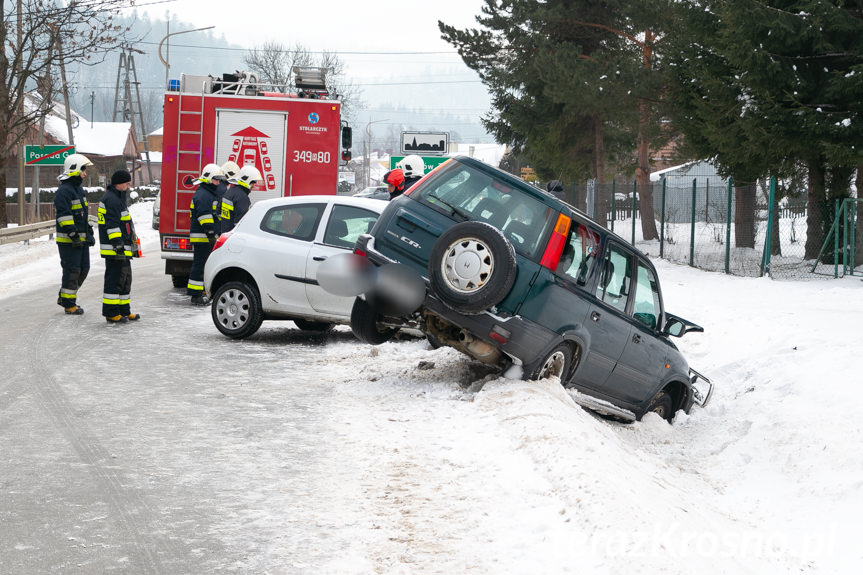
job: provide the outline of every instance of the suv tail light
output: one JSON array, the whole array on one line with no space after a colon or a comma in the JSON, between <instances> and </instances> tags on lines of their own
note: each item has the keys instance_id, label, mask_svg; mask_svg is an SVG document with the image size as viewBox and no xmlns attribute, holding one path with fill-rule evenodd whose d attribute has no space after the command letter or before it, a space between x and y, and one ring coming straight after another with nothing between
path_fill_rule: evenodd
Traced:
<instances>
[{"instance_id":1,"label":"suv tail light","mask_svg":"<svg viewBox=\"0 0 863 575\"><path fill-rule=\"evenodd\" d=\"M559 216L540 263L540 265L553 271L557 268L569 231L571 223L571 218L561 213Z\"/></svg>"}]
</instances>

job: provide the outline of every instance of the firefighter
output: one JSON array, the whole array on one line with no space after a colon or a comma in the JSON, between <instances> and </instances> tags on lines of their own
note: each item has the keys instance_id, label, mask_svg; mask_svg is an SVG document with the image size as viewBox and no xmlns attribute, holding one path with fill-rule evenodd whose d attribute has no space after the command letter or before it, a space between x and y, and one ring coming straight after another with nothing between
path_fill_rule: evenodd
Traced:
<instances>
[{"instance_id":1,"label":"firefighter","mask_svg":"<svg viewBox=\"0 0 863 575\"><path fill-rule=\"evenodd\" d=\"M102 314L108 323L124 323L139 320L140 314L130 313L130 298L132 279L132 273L130 259L138 255L137 240L133 222L125 202L124 197L131 184L131 174L125 170L118 170L111 177L110 183L100 202L98 212L98 222L101 257L105 259L105 270L102 303Z\"/></svg>"},{"instance_id":2,"label":"firefighter","mask_svg":"<svg viewBox=\"0 0 863 575\"><path fill-rule=\"evenodd\" d=\"M391 200L402 194L405 190L405 179L403 170L397 168L387 172L384 176L382 180L388 187L389 196L389 200Z\"/></svg>"},{"instance_id":3,"label":"firefighter","mask_svg":"<svg viewBox=\"0 0 863 575\"><path fill-rule=\"evenodd\" d=\"M405 157L398 163L396 167L401 168L405 178L404 192L409 189L425 175L425 162L419 155L410 155Z\"/></svg>"},{"instance_id":4,"label":"firefighter","mask_svg":"<svg viewBox=\"0 0 863 575\"><path fill-rule=\"evenodd\" d=\"M219 183L224 177L221 167L213 163L205 166L201 174L193 183L199 185L190 204L190 239L193 249L193 260L187 285L187 295L191 295L191 304L196 305L205 305L209 303L204 290L203 278L205 265L214 244L219 234L217 214L219 199L217 193Z\"/></svg>"},{"instance_id":5,"label":"firefighter","mask_svg":"<svg viewBox=\"0 0 863 575\"><path fill-rule=\"evenodd\" d=\"M218 192L219 200L224 195L228 188L228 182L236 176L240 169L238 165L230 160L221 165L221 169L224 175L223 179L219 181Z\"/></svg>"},{"instance_id":6,"label":"firefighter","mask_svg":"<svg viewBox=\"0 0 863 575\"><path fill-rule=\"evenodd\" d=\"M220 225L220 233L231 231L248 211L250 206L249 195L253 186L263 179L259 170L251 165L246 165L229 181L232 185L221 198L219 211Z\"/></svg>"},{"instance_id":7,"label":"firefighter","mask_svg":"<svg viewBox=\"0 0 863 575\"><path fill-rule=\"evenodd\" d=\"M57 178L60 182L55 194L54 202L56 218L56 241L60 256L62 271L61 286L58 296L57 303L64 308L66 315L81 315L85 312L82 307L77 305L77 293L87 276L90 268L89 247L95 244L92 228L89 224L86 194L82 186L82 181L88 167L94 165L82 154L71 154L64 161L63 171Z\"/></svg>"}]
</instances>

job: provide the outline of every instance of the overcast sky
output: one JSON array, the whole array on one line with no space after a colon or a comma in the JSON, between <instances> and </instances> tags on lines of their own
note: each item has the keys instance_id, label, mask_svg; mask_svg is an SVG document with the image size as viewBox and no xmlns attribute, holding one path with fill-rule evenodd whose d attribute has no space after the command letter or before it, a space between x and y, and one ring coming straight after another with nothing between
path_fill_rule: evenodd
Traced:
<instances>
[{"instance_id":1,"label":"overcast sky","mask_svg":"<svg viewBox=\"0 0 863 575\"><path fill-rule=\"evenodd\" d=\"M463 123L448 121L433 126L425 117L423 129L438 129L464 134L478 128L479 120L490 108L488 92L475 73L464 64L453 46L441 39L438 20L462 29L478 27L475 18L481 11L484 0L375 0L369 1L322 0L279 2L272 0L247 0L243 2L228 2L224 0L141 0L136 5L136 10L148 12L151 18L166 19L199 27L216 26L210 32L232 44L248 48L259 47L270 40L292 48L298 43L311 52L335 52L345 64L347 77L361 92L362 105L354 108L354 120L375 122L374 132L403 129L418 119L409 112L379 111L388 104L433 115L454 114L468 119ZM170 54L178 54L195 46L195 32L171 38ZM242 58L244 51L227 51L219 56L237 55L236 69L244 69ZM488 136L462 138L472 143L491 140ZM146 39L155 45L161 40L160 36ZM171 68L173 75L189 71Z\"/></svg>"},{"instance_id":2,"label":"overcast sky","mask_svg":"<svg viewBox=\"0 0 863 575\"><path fill-rule=\"evenodd\" d=\"M438 20L463 28L476 26L475 18L483 4L483 0L382 0L364 1L324 0L277 2L270 0L246 0L242 2L219 0L144 0L137 3L137 10L148 12L153 18L163 18L170 12L172 19L203 26L215 26L213 32L224 36L229 42L251 48L268 41L276 41L292 46L298 42L310 50L336 52L360 74L376 73L381 76L408 71L420 65L450 66L459 65L469 74L452 46L440 38ZM194 37L191 33L182 38L182 43L191 43ZM181 38L172 38L172 42L180 42Z\"/></svg>"}]
</instances>

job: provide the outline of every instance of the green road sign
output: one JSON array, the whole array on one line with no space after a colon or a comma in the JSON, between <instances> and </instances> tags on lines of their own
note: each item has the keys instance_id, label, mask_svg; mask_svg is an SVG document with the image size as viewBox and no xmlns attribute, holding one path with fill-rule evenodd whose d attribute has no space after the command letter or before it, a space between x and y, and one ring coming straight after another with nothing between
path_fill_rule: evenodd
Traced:
<instances>
[{"instance_id":1,"label":"green road sign","mask_svg":"<svg viewBox=\"0 0 863 575\"><path fill-rule=\"evenodd\" d=\"M450 158L446 157L440 156L420 156L424 161L426 174ZM390 156L390 169L395 169L397 163L402 160L405 156Z\"/></svg>"},{"instance_id":2,"label":"green road sign","mask_svg":"<svg viewBox=\"0 0 863 575\"><path fill-rule=\"evenodd\" d=\"M63 165L66 157L75 153L75 146L61 145L50 145L46 146L28 145L25 148L25 165Z\"/></svg>"}]
</instances>

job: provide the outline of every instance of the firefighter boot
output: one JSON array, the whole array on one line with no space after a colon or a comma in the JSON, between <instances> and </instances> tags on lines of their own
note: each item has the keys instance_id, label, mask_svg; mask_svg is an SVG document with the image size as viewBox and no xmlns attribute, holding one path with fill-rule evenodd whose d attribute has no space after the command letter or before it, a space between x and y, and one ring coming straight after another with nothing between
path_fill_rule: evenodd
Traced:
<instances>
[{"instance_id":1,"label":"firefighter boot","mask_svg":"<svg viewBox=\"0 0 863 575\"><path fill-rule=\"evenodd\" d=\"M115 315L117 316L106 317L106 321L110 324L113 324L126 323L129 321L127 317L119 315Z\"/></svg>"},{"instance_id":2,"label":"firefighter boot","mask_svg":"<svg viewBox=\"0 0 863 575\"><path fill-rule=\"evenodd\" d=\"M65 308L65 314L68 315L83 315L84 311L82 307L76 305L68 308Z\"/></svg>"}]
</instances>

